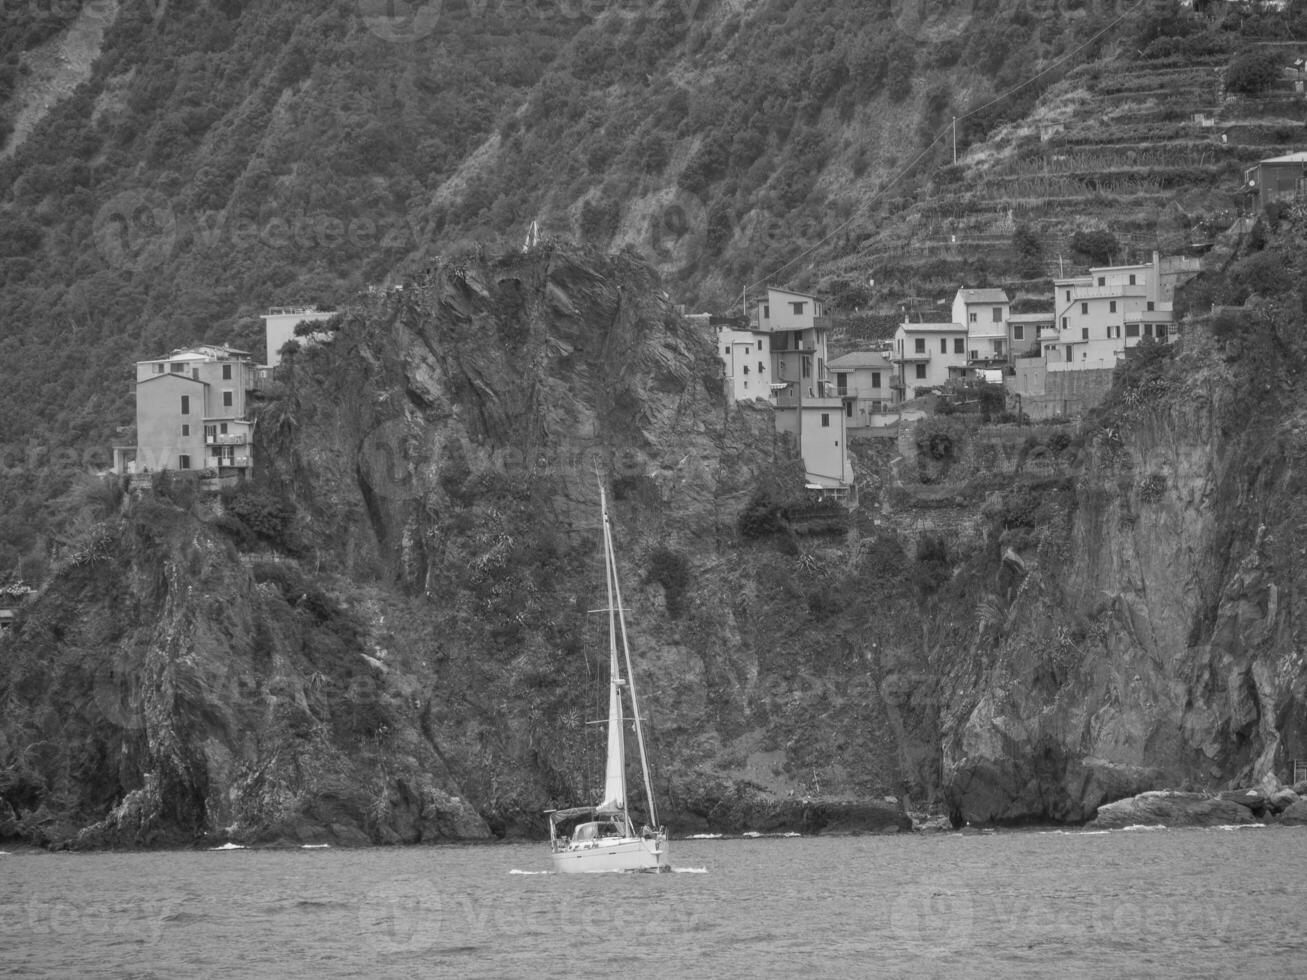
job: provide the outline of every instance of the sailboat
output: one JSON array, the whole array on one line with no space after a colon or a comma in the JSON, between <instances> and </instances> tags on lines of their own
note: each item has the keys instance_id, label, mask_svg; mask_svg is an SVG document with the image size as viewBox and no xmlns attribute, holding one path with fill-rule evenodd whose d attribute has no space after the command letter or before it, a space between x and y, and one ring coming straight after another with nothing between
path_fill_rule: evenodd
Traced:
<instances>
[{"instance_id":1,"label":"sailboat","mask_svg":"<svg viewBox=\"0 0 1307 980\"><path fill-rule=\"evenodd\" d=\"M609 706L607 724L607 752L604 795L598 805L548 811L551 853L555 870L564 872L638 871L653 872L669 871L666 829L659 827L627 635L605 491L600 480L600 500L606 584L609 643ZM647 801L647 822L637 831L629 812L626 784L624 702L629 699Z\"/></svg>"}]
</instances>

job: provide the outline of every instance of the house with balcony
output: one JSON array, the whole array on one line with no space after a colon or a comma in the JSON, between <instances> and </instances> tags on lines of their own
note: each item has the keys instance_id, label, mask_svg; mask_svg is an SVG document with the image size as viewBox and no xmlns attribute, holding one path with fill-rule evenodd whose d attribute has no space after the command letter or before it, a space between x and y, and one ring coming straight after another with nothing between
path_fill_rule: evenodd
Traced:
<instances>
[{"instance_id":1,"label":"house with balcony","mask_svg":"<svg viewBox=\"0 0 1307 980\"><path fill-rule=\"evenodd\" d=\"M900 404L951 382L965 380L969 365L968 330L964 324L955 322L934 322L914 319L914 314L905 314L905 319L896 330L889 356L893 371L891 382L893 404Z\"/></svg>"},{"instance_id":2,"label":"house with balcony","mask_svg":"<svg viewBox=\"0 0 1307 980\"><path fill-rule=\"evenodd\" d=\"M248 474L253 464L253 423L249 414L250 393L258 387L260 371L246 352L226 347L208 345L177 350L165 357L137 362L134 388L136 399L136 446L114 448L114 471L120 473L142 473L166 470L215 470L219 476L240 476Z\"/></svg>"},{"instance_id":3,"label":"house with balcony","mask_svg":"<svg viewBox=\"0 0 1307 980\"><path fill-rule=\"evenodd\" d=\"M1147 337L1166 343L1176 335L1172 305L1175 289L1198 272L1201 264L1197 258L1174 256L1163 259L1154 251L1151 263L1091 268L1087 275L1054 280L1058 340L1044 343L1048 372L1113 368L1125 351Z\"/></svg>"},{"instance_id":4,"label":"house with balcony","mask_svg":"<svg viewBox=\"0 0 1307 980\"><path fill-rule=\"evenodd\" d=\"M1010 300L1004 290L993 288L959 288L954 298L951 311L952 321L966 326L968 363L973 371L1000 368L1008 363L1011 351L1007 322L1010 312Z\"/></svg>"},{"instance_id":5,"label":"house with balcony","mask_svg":"<svg viewBox=\"0 0 1307 980\"><path fill-rule=\"evenodd\" d=\"M329 333L311 333L299 338L295 338L295 329L302 323L324 321L337 315L335 311L325 311L312 307L273 307L262 318L265 324L266 366L273 368L279 365L281 348L293 338L308 342L319 342L331 338Z\"/></svg>"},{"instance_id":6,"label":"house with balcony","mask_svg":"<svg viewBox=\"0 0 1307 980\"><path fill-rule=\"evenodd\" d=\"M1054 343L1059 335L1056 325L1056 315L1052 312L1011 314L1008 317L1008 345L1013 359L1019 358L1042 357L1045 342Z\"/></svg>"},{"instance_id":7,"label":"house with balcony","mask_svg":"<svg viewBox=\"0 0 1307 980\"><path fill-rule=\"evenodd\" d=\"M827 362L827 345L830 323L819 298L806 294L771 287L757 303L751 325L754 333L765 335L770 358L770 379L768 384L776 414L776 431L793 434L804 462L809 486L842 491L853 482L847 451L845 399L837 395L832 385Z\"/></svg>"},{"instance_id":8,"label":"house with balcony","mask_svg":"<svg viewBox=\"0 0 1307 980\"><path fill-rule=\"evenodd\" d=\"M854 352L831 359L828 366L834 378L835 394L844 400L846 428L851 429L885 425L886 420L882 417L890 410L893 403L891 382L894 375L894 366L891 362L888 350Z\"/></svg>"}]
</instances>

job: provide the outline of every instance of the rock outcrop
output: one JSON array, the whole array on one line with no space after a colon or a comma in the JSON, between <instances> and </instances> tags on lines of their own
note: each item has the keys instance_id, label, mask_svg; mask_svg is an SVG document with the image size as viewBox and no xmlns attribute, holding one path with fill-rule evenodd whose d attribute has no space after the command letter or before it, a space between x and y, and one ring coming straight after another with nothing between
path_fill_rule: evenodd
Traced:
<instances>
[{"instance_id":1,"label":"rock outcrop","mask_svg":"<svg viewBox=\"0 0 1307 980\"><path fill-rule=\"evenodd\" d=\"M1100 829L1119 829L1132 826L1161 826L1170 828L1227 826L1249 824L1256 822L1249 809L1237 803L1200 794L1163 791L1151 791L1101 807L1090 826Z\"/></svg>"}]
</instances>

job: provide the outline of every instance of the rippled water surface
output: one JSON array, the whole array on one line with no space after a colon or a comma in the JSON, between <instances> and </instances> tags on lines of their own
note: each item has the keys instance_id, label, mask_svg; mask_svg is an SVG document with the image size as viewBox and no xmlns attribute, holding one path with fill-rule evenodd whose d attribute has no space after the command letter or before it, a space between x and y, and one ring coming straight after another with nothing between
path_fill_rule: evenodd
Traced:
<instances>
[{"instance_id":1,"label":"rippled water surface","mask_svg":"<svg viewBox=\"0 0 1307 980\"><path fill-rule=\"evenodd\" d=\"M24 977L670 977L1222 977L1294 976L1307 970L1307 828L673 841L672 857L679 873L659 875L554 875L542 844L359 850L221 851L89 855L18 853L0 856L0 975Z\"/></svg>"}]
</instances>

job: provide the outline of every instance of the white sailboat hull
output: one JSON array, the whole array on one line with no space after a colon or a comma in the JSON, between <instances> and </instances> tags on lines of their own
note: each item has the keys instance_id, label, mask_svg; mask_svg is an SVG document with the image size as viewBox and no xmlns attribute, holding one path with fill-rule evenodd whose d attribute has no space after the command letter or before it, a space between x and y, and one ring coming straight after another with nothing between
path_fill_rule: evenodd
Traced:
<instances>
[{"instance_id":1,"label":"white sailboat hull","mask_svg":"<svg viewBox=\"0 0 1307 980\"><path fill-rule=\"evenodd\" d=\"M656 872L669 871L667 841L662 835L651 838L626 838L558 847L552 853L555 871L567 873L586 872L636 871Z\"/></svg>"}]
</instances>

